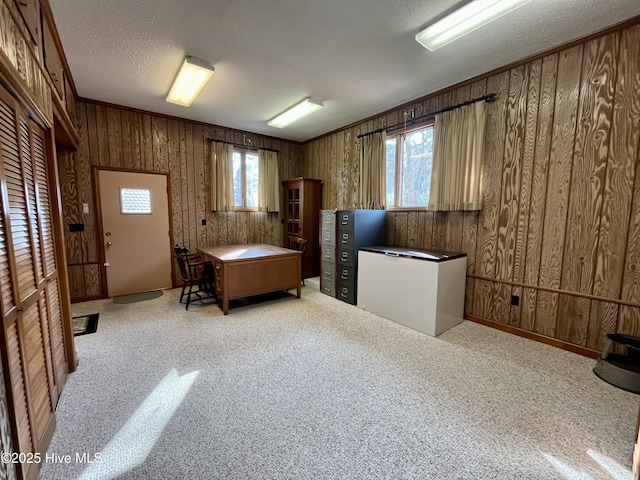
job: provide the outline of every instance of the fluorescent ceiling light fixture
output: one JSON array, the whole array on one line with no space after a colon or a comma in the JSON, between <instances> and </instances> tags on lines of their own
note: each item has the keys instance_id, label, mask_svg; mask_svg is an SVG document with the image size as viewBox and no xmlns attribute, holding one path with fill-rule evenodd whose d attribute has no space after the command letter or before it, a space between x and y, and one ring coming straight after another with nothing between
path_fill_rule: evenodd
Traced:
<instances>
[{"instance_id":1,"label":"fluorescent ceiling light fixture","mask_svg":"<svg viewBox=\"0 0 640 480\"><path fill-rule=\"evenodd\" d=\"M318 110L324 106L323 103L318 102L307 97L306 99L292 107L268 122L268 125L277 128L283 128L292 123Z\"/></svg>"},{"instance_id":2,"label":"fluorescent ceiling light fixture","mask_svg":"<svg viewBox=\"0 0 640 480\"><path fill-rule=\"evenodd\" d=\"M184 61L167 97L165 101L184 106L189 106L200 91L212 75L214 71L214 67L204 60L191 56L187 56Z\"/></svg>"},{"instance_id":3,"label":"fluorescent ceiling light fixture","mask_svg":"<svg viewBox=\"0 0 640 480\"><path fill-rule=\"evenodd\" d=\"M433 51L455 40L530 1L531 0L474 0L416 34L415 40L429 50Z\"/></svg>"}]
</instances>

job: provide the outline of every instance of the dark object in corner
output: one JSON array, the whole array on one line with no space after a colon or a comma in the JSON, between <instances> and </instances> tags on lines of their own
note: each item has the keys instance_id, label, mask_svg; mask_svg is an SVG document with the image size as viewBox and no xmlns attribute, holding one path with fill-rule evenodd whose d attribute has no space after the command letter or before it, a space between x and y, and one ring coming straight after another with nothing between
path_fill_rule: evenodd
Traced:
<instances>
[{"instance_id":1,"label":"dark object in corner","mask_svg":"<svg viewBox=\"0 0 640 480\"><path fill-rule=\"evenodd\" d=\"M81 316L73 317L72 321L74 336L78 336L97 332L97 327L99 315L98 313L93 313L95 314L90 314Z\"/></svg>"},{"instance_id":2,"label":"dark object in corner","mask_svg":"<svg viewBox=\"0 0 640 480\"><path fill-rule=\"evenodd\" d=\"M85 225L82 223L73 223L69 224L69 231L72 232L83 232L85 229Z\"/></svg>"},{"instance_id":3,"label":"dark object in corner","mask_svg":"<svg viewBox=\"0 0 640 480\"><path fill-rule=\"evenodd\" d=\"M602 353L593 370L598 377L614 386L633 393L640 394L640 337L637 337L625 334L608 334L605 339ZM613 353L615 343L626 347L626 354Z\"/></svg>"}]
</instances>

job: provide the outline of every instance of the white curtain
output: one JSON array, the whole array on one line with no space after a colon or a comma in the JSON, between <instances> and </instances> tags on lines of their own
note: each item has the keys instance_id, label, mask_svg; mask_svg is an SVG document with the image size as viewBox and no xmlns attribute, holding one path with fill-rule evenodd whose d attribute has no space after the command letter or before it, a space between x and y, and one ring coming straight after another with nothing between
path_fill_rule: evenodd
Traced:
<instances>
[{"instance_id":1,"label":"white curtain","mask_svg":"<svg viewBox=\"0 0 640 480\"><path fill-rule=\"evenodd\" d=\"M223 211L232 210L234 206L233 171L233 145L221 142L211 142L210 151L210 160L212 180L211 199L211 207L212 211Z\"/></svg>"},{"instance_id":2,"label":"white curtain","mask_svg":"<svg viewBox=\"0 0 640 480\"><path fill-rule=\"evenodd\" d=\"M461 107L435 116L434 135L434 147L432 173L430 191L429 210L441 211L452 210L480 210L482 206L482 171L486 115L485 101Z\"/></svg>"},{"instance_id":3,"label":"white curtain","mask_svg":"<svg viewBox=\"0 0 640 480\"><path fill-rule=\"evenodd\" d=\"M279 212L280 198L280 186L278 166L278 156L277 152L264 150L259 149L259 202L258 207L259 211L274 212Z\"/></svg>"},{"instance_id":4,"label":"white curtain","mask_svg":"<svg viewBox=\"0 0 640 480\"><path fill-rule=\"evenodd\" d=\"M382 131L363 137L360 150L360 189L359 198L360 208L369 209L384 209L386 205L386 132Z\"/></svg>"}]
</instances>

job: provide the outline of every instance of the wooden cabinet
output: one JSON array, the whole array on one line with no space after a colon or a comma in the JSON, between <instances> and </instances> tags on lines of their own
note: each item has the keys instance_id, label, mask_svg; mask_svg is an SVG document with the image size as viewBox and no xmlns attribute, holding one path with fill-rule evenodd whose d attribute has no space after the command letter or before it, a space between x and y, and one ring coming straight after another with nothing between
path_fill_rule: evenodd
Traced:
<instances>
[{"instance_id":1,"label":"wooden cabinet","mask_svg":"<svg viewBox=\"0 0 640 480\"><path fill-rule=\"evenodd\" d=\"M67 346L63 323L62 300L54 234L54 220L50 199L50 165L47 161L44 132L27 116L8 92L0 87L0 310L3 326L0 330L0 346L7 394L14 452L44 454L55 429L55 406L69 371L67 360ZM19 466L21 478L35 478L39 465L26 463Z\"/></svg>"},{"instance_id":2,"label":"wooden cabinet","mask_svg":"<svg viewBox=\"0 0 640 480\"><path fill-rule=\"evenodd\" d=\"M320 276L319 223L322 193L322 181L317 179L296 178L282 181L283 189L284 234L284 246L287 246L287 240L290 235L301 237L307 240L307 246L302 259L302 278Z\"/></svg>"},{"instance_id":3,"label":"wooden cabinet","mask_svg":"<svg viewBox=\"0 0 640 480\"><path fill-rule=\"evenodd\" d=\"M52 31L46 21L42 23L43 25L44 63L53 83L54 87L63 103L65 98L65 73L63 64L54 39Z\"/></svg>"}]
</instances>

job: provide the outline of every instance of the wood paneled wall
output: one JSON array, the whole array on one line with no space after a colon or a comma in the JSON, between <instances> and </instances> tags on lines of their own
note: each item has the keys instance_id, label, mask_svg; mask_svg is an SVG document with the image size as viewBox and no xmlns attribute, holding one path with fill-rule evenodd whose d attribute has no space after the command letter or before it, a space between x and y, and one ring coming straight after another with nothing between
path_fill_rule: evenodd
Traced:
<instances>
[{"instance_id":1,"label":"wood paneled wall","mask_svg":"<svg viewBox=\"0 0 640 480\"><path fill-rule=\"evenodd\" d=\"M603 334L619 331L640 336L640 154L640 24L582 42L418 100L413 104L304 144L305 176L324 179L323 209L357 208L359 181L357 134L400 122L404 112L413 110L416 117L488 93L498 93L497 101L487 104L488 113L483 176L483 209L479 212L448 212L402 211L388 213L388 241L392 245L464 251L469 255L465 313L599 351ZM520 297L520 306L511 306L512 294Z\"/></svg>"},{"instance_id":2,"label":"wood paneled wall","mask_svg":"<svg viewBox=\"0 0 640 480\"><path fill-rule=\"evenodd\" d=\"M59 170L64 208L67 254L72 299L76 301L101 295L102 283L100 269L99 244L95 195L92 180L92 167L97 166L153 172L166 172L170 173L173 241L194 251L198 246L255 243L282 245L282 227L279 214L258 212L210 212L210 172L208 161L209 146L207 138L243 144L243 135L251 139L254 147L279 150L279 173L282 180L299 176L301 169L301 146L294 143L222 127L210 126L132 110L81 101L77 105L77 116L79 123L80 146L76 152L58 148ZM69 223L85 223L85 232L68 232ZM83 214L83 202L89 205L89 214ZM206 227L200 223L206 219Z\"/></svg>"}]
</instances>

